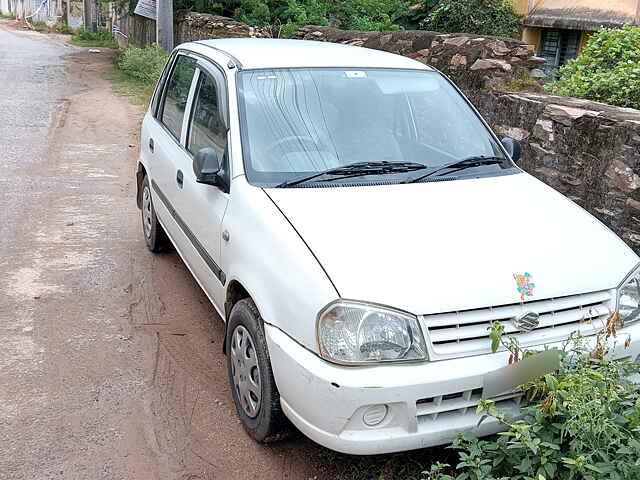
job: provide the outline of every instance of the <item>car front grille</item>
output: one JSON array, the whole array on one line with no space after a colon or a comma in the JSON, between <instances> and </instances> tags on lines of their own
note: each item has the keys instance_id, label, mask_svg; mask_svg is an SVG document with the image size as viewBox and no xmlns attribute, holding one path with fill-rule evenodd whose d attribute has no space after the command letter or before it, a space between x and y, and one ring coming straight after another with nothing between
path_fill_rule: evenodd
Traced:
<instances>
[{"instance_id":1,"label":"car front grille","mask_svg":"<svg viewBox=\"0 0 640 480\"><path fill-rule=\"evenodd\" d=\"M506 335L515 336L523 347L546 344L566 340L572 332L578 332L584 336L593 335L602 329L615 306L615 294L613 290L606 290L597 292L488 308L421 316L421 323L428 339L428 346L431 360L447 359L481 354L490 352L489 328L492 322L499 321L503 324ZM539 326L530 332L522 332L510 321L515 317L527 312L539 313Z\"/></svg>"},{"instance_id":2,"label":"car front grille","mask_svg":"<svg viewBox=\"0 0 640 480\"><path fill-rule=\"evenodd\" d=\"M477 388L472 390L468 390L447 395L442 395L434 397L429 397L421 399L416 402L416 414L419 422L442 420L449 415L465 415L468 413L474 413L482 397L483 388ZM495 406L502 408L509 406L516 408L520 407L523 394L517 391L491 398Z\"/></svg>"}]
</instances>

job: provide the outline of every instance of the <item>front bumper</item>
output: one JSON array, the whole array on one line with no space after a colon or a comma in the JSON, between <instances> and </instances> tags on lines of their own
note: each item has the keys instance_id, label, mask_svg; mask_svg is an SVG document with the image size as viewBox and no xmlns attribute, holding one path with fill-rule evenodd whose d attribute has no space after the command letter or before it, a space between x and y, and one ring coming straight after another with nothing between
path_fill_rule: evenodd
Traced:
<instances>
[{"instance_id":1,"label":"front bumper","mask_svg":"<svg viewBox=\"0 0 640 480\"><path fill-rule=\"evenodd\" d=\"M492 419L487 419L478 427L479 416L475 408L480 399L485 375L506 365L510 354L506 352L415 364L378 365L370 367L345 367L329 363L303 347L276 327L264 325L273 371L284 412L297 428L314 441L328 448L344 453L366 455L410 450L449 443L458 433L468 430L479 436L489 435L505 429ZM640 347L633 340L640 338L640 324L626 327L609 349L615 358L629 358L635 361L640 354ZM520 395L512 394L495 398L496 406L515 418L520 414ZM374 427L367 426L363 420L364 413L373 405L386 405L389 411L383 421ZM631 346L625 349L624 344L629 334L632 338Z\"/></svg>"}]
</instances>

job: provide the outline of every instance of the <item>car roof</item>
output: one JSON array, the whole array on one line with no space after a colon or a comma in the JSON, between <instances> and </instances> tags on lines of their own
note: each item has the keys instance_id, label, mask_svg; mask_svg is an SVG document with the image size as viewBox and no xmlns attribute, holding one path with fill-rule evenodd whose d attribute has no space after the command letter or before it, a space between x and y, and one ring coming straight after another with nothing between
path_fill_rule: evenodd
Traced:
<instances>
[{"instance_id":1,"label":"car roof","mask_svg":"<svg viewBox=\"0 0 640 480\"><path fill-rule=\"evenodd\" d=\"M426 65L403 56L381 51L366 48L333 43L304 40L237 38L202 40L181 45L179 48L188 48L206 56L207 47L223 52L233 59L243 69L274 68L293 67L336 67L381 68L429 69Z\"/></svg>"}]
</instances>

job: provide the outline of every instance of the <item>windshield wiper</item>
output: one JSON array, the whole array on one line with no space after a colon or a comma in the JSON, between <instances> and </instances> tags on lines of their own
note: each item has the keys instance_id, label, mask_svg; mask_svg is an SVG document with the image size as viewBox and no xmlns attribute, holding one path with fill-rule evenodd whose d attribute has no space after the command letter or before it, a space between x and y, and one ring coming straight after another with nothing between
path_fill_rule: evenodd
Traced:
<instances>
[{"instance_id":1,"label":"windshield wiper","mask_svg":"<svg viewBox=\"0 0 640 480\"><path fill-rule=\"evenodd\" d=\"M473 156L461 160L457 160L431 169L427 172L415 178L407 180L405 183L416 183L426 178L447 170L451 170L458 171L482 165L498 164L504 162L504 158L492 156Z\"/></svg>"},{"instance_id":2,"label":"windshield wiper","mask_svg":"<svg viewBox=\"0 0 640 480\"><path fill-rule=\"evenodd\" d=\"M414 162L404 162L372 161L370 162L359 162L329 169L317 173L286 181L277 185L276 188L283 188L293 186L311 181L326 175L334 176L335 177L324 181L330 181L353 177L369 175L382 175L409 172L428 168L426 165Z\"/></svg>"}]
</instances>

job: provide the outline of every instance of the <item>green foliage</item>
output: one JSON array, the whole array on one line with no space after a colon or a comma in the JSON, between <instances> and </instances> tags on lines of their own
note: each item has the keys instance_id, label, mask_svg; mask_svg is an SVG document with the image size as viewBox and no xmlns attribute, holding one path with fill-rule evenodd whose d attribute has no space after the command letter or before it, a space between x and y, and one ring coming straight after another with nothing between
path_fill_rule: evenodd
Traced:
<instances>
[{"instance_id":1,"label":"green foliage","mask_svg":"<svg viewBox=\"0 0 640 480\"><path fill-rule=\"evenodd\" d=\"M90 47L95 47L116 48L116 44L111 33L107 28L99 27L95 33L80 27L74 33L71 43L79 46Z\"/></svg>"},{"instance_id":2,"label":"green foliage","mask_svg":"<svg viewBox=\"0 0 640 480\"><path fill-rule=\"evenodd\" d=\"M73 33L73 32L67 23L58 23L56 27L57 31L58 31L63 34L69 34Z\"/></svg>"},{"instance_id":3,"label":"green foliage","mask_svg":"<svg viewBox=\"0 0 640 480\"><path fill-rule=\"evenodd\" d=\"M329 26L335 26L345 29L376 31L396 30L401 28L409 12L410 0L221 0L214 2L207 0L177 0L173 3L176 9L188 9L206 13L229 16L254 26L272 26L275 36L291 36L296 29L302 26L311 24Z\"/></svg>"},{"instance_id":4,"label":"green foliage","mask_svg":"<svg viewBox=\"0 0 640 480\"><path fill-rule=\"evenodd\" d=\"M13 20L15 19L15 15L13 14L4 14L0 13L0 19L6 19Z\"/></svg>"},{"instance_id":5,"label":"green foliage","mask_svg":"<svg viewBox=\"0 0 640 480\"><path fill-rule=\"evenodd\" d=\"M38 32L43 32L48 30L48 27L46 23L42 21L33 21L31 22L30 22L34 30Z\"/></svg>"},{"instance_id":6,"label":"green foliage","mask_svg":"<svg viewBox=\"0 0 640 480\"><path fill-rule=\"evenodd\" d=\"M433 8L426 7L427 14L420 24L420 29L449 33L466 33L501 36L517 36L519 32L519 23L518 18L509 0L442 0Z\"/></svg>"},{"instance_id":7,"label":"green foliage","mask_svg":"<svg viewBox=\"0 0 640 480\"><path fill-rule=\"evenodd\" d=\"M158 45L155 44L147 48L141 48L130 46L121 51L115 59L115 63L120 70L127 75L138 80L143 83L153 85L157 82L169 55Z\"/></svg>"},{"instance_id":8,"label":"green foliage","mask_svg":"<svg viewBox=\"0 0 640 480\"><path fill-rule=\"evenodd\" d=\"M113 60L117 68L106 75L107 79L112 81L114 90L118 93L131 97L134 104L148 104L154 88L168 58L168 54L160 47L155 44L147 48L141 48L130 46L122 50Z\"/></svg>"},{"instance_id":9,"label":"green foliage","mask_svg":"<svg viewBox=\"0 0 640 480\"><path fill-rule=\"evenodd\" d=\"M604 28L591 36L581 55L577 58L570 61L560 69L558 81L546 86L549 91L559 94L585 98L615 105L640 109L640 27L634 27L626 26L621 29L612 29Z\"/></svg>"}]
</instances>

